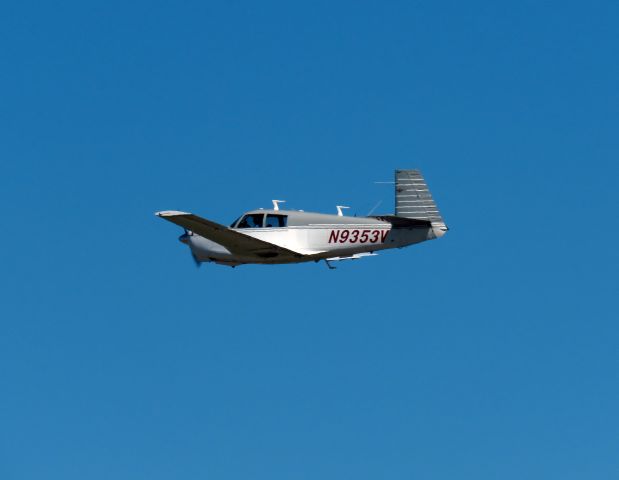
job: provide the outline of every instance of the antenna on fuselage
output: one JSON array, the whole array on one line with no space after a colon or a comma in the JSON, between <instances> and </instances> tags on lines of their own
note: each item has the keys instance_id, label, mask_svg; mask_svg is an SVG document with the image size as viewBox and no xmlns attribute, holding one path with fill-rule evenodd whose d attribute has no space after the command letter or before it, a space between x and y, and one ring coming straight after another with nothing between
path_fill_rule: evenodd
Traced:
<instances>
[{"instance_id":1,"label":"antenna on fuselage","mask_svg":"<svg viewBox=\"0 0 619 480\"><path fill-rule=\"evenodd\" d=\"M336 206L337 208L338 216L343 216L342 208L343 209L348 209L351 207L338 205Z\"/></svg>"},{"instance_id":2,"label":"antenna on fuselage","mask_svg":"<svg viewBox=\"0 0 619 480\"><path fill-rule=\"evenodd\" d=\"M381 205L382 201L381 199L379 202L377 202L375 206L370 210L366 216L369 216Z\"/></svg>"},{"instance_id":3,"label":"antenna on fuselage","mask_svg":"<svg viewBox=\"0 0 619 480\"><path fill-rule=\"evenodd\" d=\"M283 200L272 200L273 205L273 209L276 211L280 210L279 209L279 203L284 203L287 201Z\"/></svg>"}]
</instances>

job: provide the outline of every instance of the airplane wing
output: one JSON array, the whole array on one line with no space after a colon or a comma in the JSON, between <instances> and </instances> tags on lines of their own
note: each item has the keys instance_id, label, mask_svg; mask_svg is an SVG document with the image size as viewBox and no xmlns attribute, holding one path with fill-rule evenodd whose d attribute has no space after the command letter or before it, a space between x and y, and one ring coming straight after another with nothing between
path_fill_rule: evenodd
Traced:
<instances>
[{"instance_id":1,"label":"airplane wing","mask_svg":"<svg viewBox=\"0 0 619 480\"><path fill-rule=\"evenodd\" d=\"M254 255L263 258L269 258L281 255L284 256L301 257L304 255L276 245L241 233L230 229L225 226L190 213L177 211L161 211L154 214L217 243L225 247L233 253L241 255Z\"/></svg>"}]
</instances>

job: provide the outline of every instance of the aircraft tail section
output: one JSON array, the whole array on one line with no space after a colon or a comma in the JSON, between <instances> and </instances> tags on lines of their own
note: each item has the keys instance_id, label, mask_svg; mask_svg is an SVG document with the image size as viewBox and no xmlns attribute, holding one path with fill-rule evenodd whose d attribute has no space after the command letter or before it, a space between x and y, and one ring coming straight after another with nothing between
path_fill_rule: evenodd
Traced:
<instances>
[{"instance_id":1,"label":"aircraft tail section","mask_svg":"<svg viewBox=\"0 0 619 480\"><path fill-rule=\"evenodd\" d=\"M395 216L400 217L429 221L433 224L445 224L426 183L420 171L416 170L395 170Z\"/></svg>"}]
</instances>

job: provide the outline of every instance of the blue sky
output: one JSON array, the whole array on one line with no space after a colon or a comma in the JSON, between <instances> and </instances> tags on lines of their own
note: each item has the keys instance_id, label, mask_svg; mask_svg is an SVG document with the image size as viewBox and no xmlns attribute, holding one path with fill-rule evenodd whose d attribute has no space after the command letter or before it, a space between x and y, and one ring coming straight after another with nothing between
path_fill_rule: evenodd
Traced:
<instances>
[{"instance_id":1,"label":"blue sky","mask_svg":"<svg viewBox=\"0 0 619 480\"><path fill-rule=\"evenodd\" d=\"M619 415L616 191L619 114L619 47L617 2L104 2L20 2L1 6L0 199L4 205L0 279L0 479L166 479L170 478L265 479L429 479L616 478L619 473ZM391 179L395 168L421 168L451 229L443 239L347 264L331 272L323 265L230 268L208 265L195 270L187 249L176 240L181 230L151 215L157 210L180 208L226 224L248 208L269 207L271 198L285 198L290 208L334 212L336 204L352 205L351 213L364 214L381 200L380 212L393 212L393 187L373 183Z\"/></svg>"}]
</instances>

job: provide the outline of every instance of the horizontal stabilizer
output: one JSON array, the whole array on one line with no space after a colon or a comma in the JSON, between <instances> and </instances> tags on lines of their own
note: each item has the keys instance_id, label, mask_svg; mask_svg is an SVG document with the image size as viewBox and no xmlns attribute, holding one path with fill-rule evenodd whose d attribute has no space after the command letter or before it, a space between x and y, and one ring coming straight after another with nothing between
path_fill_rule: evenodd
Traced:
<instances>
[{"instance_id":1,"label":"horizontal stabilizer","mask_svg":"<svg viewBox=\"0 0 619 480\"><path fill-rule=\"evenodd\" d=\"M388 222L392 224L394 228L431 228L431 221L427 220L412 218L401 217L392 215L381 215L379 216L375 216L369 217L379 220Z\"/></svg>"},{"instance_id":2,"label":"horizontal stabilizer","mask_svg":"<svg viewBox=\"0 0 619 480\"><path fill-rule=\"evenodd\" d=\"M375 256L379 254L374 253L366 252L364 253L359 253L348 256L342 256L334 257L326 259L328 261L335 261L350 260L354 260L370 256Z\"/></svg>"}]
</instances>

